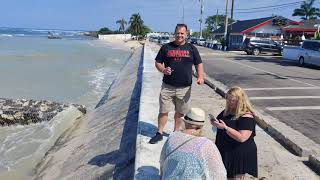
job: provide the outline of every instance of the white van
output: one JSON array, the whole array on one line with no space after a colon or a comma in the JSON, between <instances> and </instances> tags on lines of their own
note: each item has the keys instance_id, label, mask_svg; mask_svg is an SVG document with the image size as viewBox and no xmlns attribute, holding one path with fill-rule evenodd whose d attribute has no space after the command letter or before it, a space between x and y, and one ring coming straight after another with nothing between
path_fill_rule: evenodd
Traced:
<instances>
[{"instance_id":1,"label":"white van","mask_svg":"<svg viewBox=\"0 0 320 180\"><path fill-rule=\"evenodd\" d=\"M201 46L205 46L204 45L206 41L207 40L203 38L199 38L198 40L197 38L197 45Z\"/></svg>"},{"instance_id":2,"label":"white van","mask_svg":"<svg viewBox=\"0 0 320 180\"><path fill-rule=\"evenodd\" d=\"M302 66L305 64L310 64L320 66L320 40L306 40L302 42L301 48L298 57L299 64Z\"/></svg>"}]
</instances>

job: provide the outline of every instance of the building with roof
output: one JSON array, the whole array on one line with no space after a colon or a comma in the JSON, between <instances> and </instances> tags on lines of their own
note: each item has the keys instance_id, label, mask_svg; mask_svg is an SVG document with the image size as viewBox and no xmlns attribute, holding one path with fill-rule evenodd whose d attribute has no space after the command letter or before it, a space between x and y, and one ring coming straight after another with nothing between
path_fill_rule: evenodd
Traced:
<instances>
[{"instance_id":1,"label":"building with roof","mask_svg":"<svg viewBox=\"0 0 320 180\"><path fill-rule=\"evenodd\" d=\"M296 21L295 21L279 16L271 16L273 17L269 17L263 18L238 21L237 21L232 24L228 25L228 36L230 39L228 46L228 49L241 49L241 47L245 38L249 37L264 38L281 37L282 33L282 27L290 25L298 25L301 23ZM223 37L225 28L224 25L216 30L212 34L214 39L219 39Z\"/></svg>"},{"instance_id":2,"label":"building with roof","mask_svg":"<svg viewBox=\"0 0 320 180\"><path fill-rule=\"evenodd\" d=\"M284 36L286 39L290 39L296 37L300 37L304 36L304 38L309 39L313 38L314 37L314 33L319 30L320 24L320 19L311 19L307 20L303 20L300 24L296 25L290 25L283 28Z\"/></svg>"}]
</instances>

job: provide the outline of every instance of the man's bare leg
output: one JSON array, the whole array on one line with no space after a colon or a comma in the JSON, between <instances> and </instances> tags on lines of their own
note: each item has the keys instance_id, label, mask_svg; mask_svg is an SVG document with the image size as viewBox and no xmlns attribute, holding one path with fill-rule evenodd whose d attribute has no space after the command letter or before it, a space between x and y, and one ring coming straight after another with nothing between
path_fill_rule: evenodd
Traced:
<instances>
[{"instance_id":1,"label":"man's bare leg","mask_svg":"<svg viewBox=\"0 0 320 180\"><path fill-rule=\"evenodd\" d=\"M175 122L174 125L174 131L179 131L181 127L182 121L182 119L181 118L185 115L178 112L175 112L174 117Z\"/></svg>"},{"instance_id":2,"label":"man's bare leg","mask_svg":"<svg viewBox=\"0 0 320 180\"><path fill-rule=\"evenodd\" d=\"M168 118L168 113L159 113L158 118L158 132L162 134L163 134L163 130L167 122Z\"/></svg>"}]
</instances>

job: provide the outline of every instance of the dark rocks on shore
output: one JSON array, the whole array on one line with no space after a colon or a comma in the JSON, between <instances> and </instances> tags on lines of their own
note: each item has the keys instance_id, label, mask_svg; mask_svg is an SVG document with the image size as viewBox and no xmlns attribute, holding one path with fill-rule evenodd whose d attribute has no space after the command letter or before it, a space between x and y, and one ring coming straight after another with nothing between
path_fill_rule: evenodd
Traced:
<instances>
[{"instance_id":1,"label":"dark rocks on shore","mask_svg":"<svg viewBox=\"0 0 320 180\"><path fill-rule=\"evenodd\" d=\"M44 121L49 121L60 112L66 109L71 106L75 107L84 114L87 112L85 106L76 104L65 104L44 100L30 100L20 99L14 100L10 99L0 98L0 125L3 126L15 125L16 124L27 125L32 123L36 123Z\"/></svg>"}]
</instances>

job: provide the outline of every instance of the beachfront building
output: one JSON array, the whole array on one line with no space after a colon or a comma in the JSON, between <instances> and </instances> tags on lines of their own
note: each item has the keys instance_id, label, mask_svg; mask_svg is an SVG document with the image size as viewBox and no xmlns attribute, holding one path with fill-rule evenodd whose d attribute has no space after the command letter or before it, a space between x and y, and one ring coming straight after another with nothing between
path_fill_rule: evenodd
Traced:
<instances>
[{"instance_id":1,"label":"beachfront building","mask_svg":"<svg viewBox=\"0 0 320 180\"><path fill-rule=\"evenodd\" d=\"M230 39L228 46L228 49L241 49L243 42L246 38L262 38L277 39L279 40L283 38L283 33L282 28L289 25L299 25L300 22L295 21L279 16L270 17L255 19L237 21L230 25L228 25L228 36ZM224 37L225 26L221 26L221 27L214 31L211 38L218 40Z\"/></svg>"}]
</instances>

